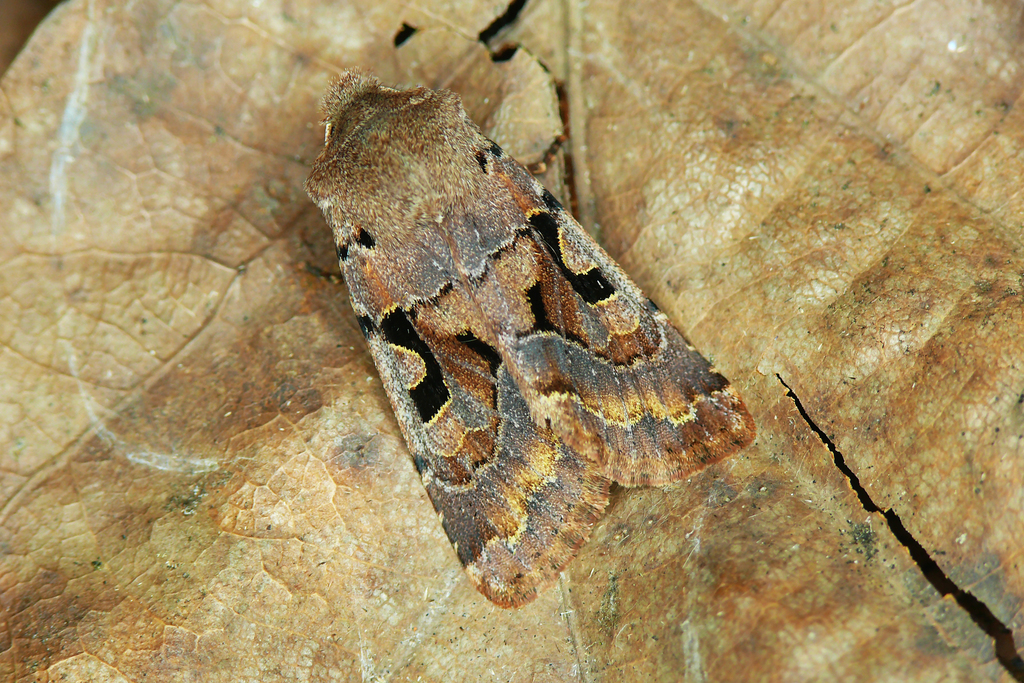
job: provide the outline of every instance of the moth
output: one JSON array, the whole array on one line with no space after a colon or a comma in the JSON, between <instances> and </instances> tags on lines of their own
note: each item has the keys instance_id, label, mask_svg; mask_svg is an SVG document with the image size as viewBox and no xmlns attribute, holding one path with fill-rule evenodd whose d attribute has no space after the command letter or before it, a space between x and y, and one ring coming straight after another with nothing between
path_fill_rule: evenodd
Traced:
<instances>
[{"instance_id":1,"label":"moth","mask_svg":"<svg viewBox=\"0 0 1024 683\"><path fill-rule=\"evenodd\" d=\"M522 607L553 582L582 545L608 502L610 482L633 486L671 483L750 444L756 434L753 420L732 385L709 364L547 190L468 118L457 94L424 88L399 91L362 72L347 72L329 87L322 104L325 143L304 186L331 228L351 302L426 491L469 578L483 595L501 607Z\"/></svg>"}]
</instances>

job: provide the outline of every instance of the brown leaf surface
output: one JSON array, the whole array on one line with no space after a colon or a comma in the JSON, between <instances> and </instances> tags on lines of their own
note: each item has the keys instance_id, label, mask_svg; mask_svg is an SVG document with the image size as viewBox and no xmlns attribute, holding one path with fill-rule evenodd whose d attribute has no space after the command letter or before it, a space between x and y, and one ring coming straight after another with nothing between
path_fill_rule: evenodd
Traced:
<instances>
[{"instance_id":1,"label":"brown leaf surface","mask_svg":"<svg viewBox=\"0 0 1024 683\"><path fill-rule=\"evenodd\" d=\"M1020 5L1012 3L647 3L531 0L502 39L525 45L510 61L492 62L477 36L507 8L503 2L329 4L74 0L57 8L0 81L0 604L0 673L7 680L468 680L532 681L707 680L1012 680L1013 646L997 660L992 639L955 599L939 594L904 544L916 542L938 564L928 575L966 592L1021 643L1024 393L1022 46ZM741 389L759 425L758 442L738 457L667 489L616 490L606 517L558 586L519 612L491 607L467 582L421 487L339 283L329 233L300 187L319 144L316 104L330 75L358 64L391 83L445 85L462 93L474 118L519 159L538 162L560 131L553 77L566 82L575 188L580 215L638 282ZM403 22L420 30L396 49Z\"/></svg>"}]
</instances>

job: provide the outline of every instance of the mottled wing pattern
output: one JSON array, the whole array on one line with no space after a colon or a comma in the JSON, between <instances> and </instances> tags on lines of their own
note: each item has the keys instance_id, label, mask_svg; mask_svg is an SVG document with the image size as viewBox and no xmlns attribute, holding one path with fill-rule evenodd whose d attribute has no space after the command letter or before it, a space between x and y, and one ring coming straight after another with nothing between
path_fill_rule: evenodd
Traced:
<instances>
[{"instance_id":1,"label":"mottled wing pattern","mask_svg":"<svg viewBox=\"0 0 1024 683\"><path fill-rule=\"evenodd\" d=\"M421 88L399 92L366 75L349 72L333 85L324 100L326 140L305 187L331 224L352 303L424 485L461 562L480 591L499 606L522 606L552 581L574 555L607 503L609 479L628 485L672 482L752 441L754 423L728 382L707 363L542 186L470 122L455 94Z\"/></svg>"},{"instance_id":2,"label":"mottled wing pattern","mask_svg":"<svg viewBox=\"0 0 1024 683\"><path fill-rule=\"evenodd\" d=\"M388 257L376 254L367 237L343 248L343 270L350 287L354 307L424 485L462 564L480 591L499 606L522 606L553 581L583 543L608 500L608 480L548 428L539 428L531 418L526 402L496 349L473 333L481 321L464 315L445 315L449 311L475 310L461 301L467 294L460 285L446 287L435 297L403 308L367 298L367 294L381 291L374 286L375 260Z\"/></svg>"},{"instance_id":3,"label":"mottled wing pattern","mask_svg":"<svg viewBox=\"0 0 1024 683\"><path fill-rule=\"evenodd\" d=\"M676 480L751 443L755 430L753 420L729 382L708 363L556 200L520 164L491 143L480 151L488 156L483 170L495 177L495 189L516 204L519 216L501 228L516 235L515 248L496 253L487 272L474 283L473 293L481 309L501 312L495 321L497 344L538 425L550 426L568 445L599 464L607 476L624 485L658 485Z\"/></svg>"}]
</instances>

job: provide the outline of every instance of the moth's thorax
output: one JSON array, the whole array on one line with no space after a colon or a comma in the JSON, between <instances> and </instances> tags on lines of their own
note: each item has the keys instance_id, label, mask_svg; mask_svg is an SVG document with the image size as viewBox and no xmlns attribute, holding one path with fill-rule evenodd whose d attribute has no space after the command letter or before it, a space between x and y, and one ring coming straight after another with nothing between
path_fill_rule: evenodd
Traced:
<instances>
[{"instance_id":1,"label":"moth's thorax","mask_svg":"<svg viewBox=\"0 0 1024 683\"><path fill-rule=\"evenodd\" d=\"M421 241L421 232L435 230L441 217L465 210L466 205L479 195L482 176L473 152L487 143L477 127L468 120L456 95L421 88L403 93L357 77L340 83L339 90L325 99L327 135L324 148L314 163L306 188L328 219L340 240L350 239L361 230L368 230L382 247Z\"/></svg>"}]
</instances>

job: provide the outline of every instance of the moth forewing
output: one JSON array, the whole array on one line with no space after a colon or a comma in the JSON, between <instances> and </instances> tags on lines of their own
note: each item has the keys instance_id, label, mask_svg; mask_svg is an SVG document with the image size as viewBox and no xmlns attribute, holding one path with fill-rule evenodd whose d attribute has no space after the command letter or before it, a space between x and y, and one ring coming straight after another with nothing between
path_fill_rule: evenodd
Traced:
<instances>
[{"instance_id":1,"label":"moth forewing","mask_svg":"<svg viewBox=\"0 0 1024 683\"><path fill-rule=\"evenodd\" d=\"M432 504L470 579L487 598L504 608L525 605L554 580L579 549L607 503L609 484L663 484L680 478L751 443L755 424L732 386L683 337L546 189L468 120L456 95L445 91L390 89L371 76L349 71L331 86L324 101L325 145L305 186L334 231L339 256L358 319Z\"/></svg>"}]
</instances>

